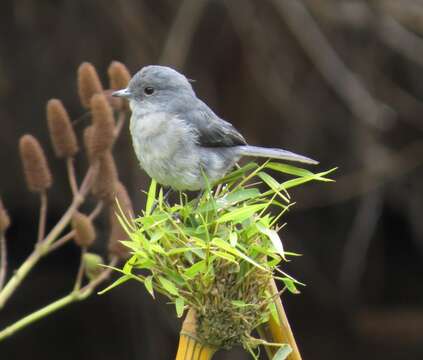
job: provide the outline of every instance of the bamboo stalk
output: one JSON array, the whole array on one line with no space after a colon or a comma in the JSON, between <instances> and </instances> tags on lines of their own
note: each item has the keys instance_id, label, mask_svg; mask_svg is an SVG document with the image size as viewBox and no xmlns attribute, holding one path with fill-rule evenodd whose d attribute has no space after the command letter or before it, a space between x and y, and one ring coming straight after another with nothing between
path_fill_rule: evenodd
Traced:
<instances>
[{"instance_id":1,"label":"bamboo stalk","mask_svg":"<svg viewBox=\"0 0 423 360\"><path fill-rule=\"evenodd\" d=\"M217 350L217 349L209 346L201 342L196 336L196 317L194 309L190 309L185 319L181 329L179 342L176 360L210 360L213 356Z\"/></svg>"},{"instance_id":2,"label":"bamboo stalk","mask_svg":"<svg viewBox=\"0 0 423 360\"><path fill-rule=\"evenodd\" d=\"M278 321L271 315L268 323L261 325L258 329L259 335L267 341L274 343L285 343L291 345L292 351L287 360L302 360L301 356L292 331L285 311L281 300L279 296L275 296L274 300L278 316ZM269 359L271 359L278 349L276 348L266 346L265 348ZM278 290L275 282L272 278L270 285L270 289L272 296L278 294Z\"/></svg>"}]
</instances>

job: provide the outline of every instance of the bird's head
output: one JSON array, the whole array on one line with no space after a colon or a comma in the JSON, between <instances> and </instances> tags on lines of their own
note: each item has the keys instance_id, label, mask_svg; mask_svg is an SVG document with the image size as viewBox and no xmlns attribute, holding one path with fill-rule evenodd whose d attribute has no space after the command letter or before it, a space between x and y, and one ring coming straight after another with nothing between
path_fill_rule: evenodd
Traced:
<instances>
[{"instance_id":1,"label":"bird's head","mask_svg":"<svg viewBox=\"0 0 423 360\"><path fill-rule=\"evenodd\" d=\"M138 105L145 106L156 106L165 103L170 99L176 96L187 95L194 95L192 87L189 81L186 77L170 67L154 65L144 67L133 76L129 83L127 88L116 91L111 95L124 98L129 100L132 110Z\"/></svg>"}]
</instances>

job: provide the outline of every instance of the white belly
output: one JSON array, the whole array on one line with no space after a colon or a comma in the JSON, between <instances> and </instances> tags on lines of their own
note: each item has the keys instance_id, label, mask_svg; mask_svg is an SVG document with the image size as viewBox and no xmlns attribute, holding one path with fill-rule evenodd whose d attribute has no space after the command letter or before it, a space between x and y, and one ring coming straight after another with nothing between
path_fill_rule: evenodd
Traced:
<instances>
[{"instance_id":1,"label":"white belly","mask_svg":"<svg viewBox=\"0 0 423 360\"><path fill-rule=\"evenodd\" d=\"M197 136L188 125L182 120L162 112L155 112L150 114L142 116L138 116L132 115L130 127L134 149L141 166L147 173L151 177L164 186L169 186L178 190L196 190L201 187L200 155L198 154L195 142Z\"/></svg>"}]
</instances>

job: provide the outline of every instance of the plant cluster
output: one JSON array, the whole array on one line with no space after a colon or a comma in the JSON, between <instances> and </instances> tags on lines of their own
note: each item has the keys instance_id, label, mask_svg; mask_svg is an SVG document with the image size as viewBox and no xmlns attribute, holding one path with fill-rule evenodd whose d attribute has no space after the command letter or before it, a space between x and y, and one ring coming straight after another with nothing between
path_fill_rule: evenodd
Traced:
<instances>
[{"instance_id":1,"label":"plant cluster","mask_svg":"<svg viewBox=\"0 0 423 360\"><path fill-rule=\"evenodd\" d=\"M123 275L103 292L131 279L142 282L149 293L154 297L156 292L165 296L175 305L177 316L181 317L188 306L196 312L196 335L201 342L213 347L227 349L239 344L251 352L257 344L273 345L251 337L252 331L261 324L268 321L270 314L275 313L274 296L269 290L270 282L274 279L281 281L284 289L296 294L299 282L284 272L279 266L296 254L286 251L278 234L280 217L292 206L287 190L313 180L330 181L325 176L333 170L316 174L304 169L281 163L269 161L261 165L250 163L234 171L205 191L199 199L189 201L184 193L180 193L180 200L171 206L164 199L163 190L153 181L147 194L146 208L143 215L133 220L120 213L119 218L130 239L122 243L130 249L132 256L121 269L114 268ZM268 171L294 175L291 179L279 183Z\"/></svg>"},{"instance_id":2,"label":"plant cluster","mask_svg":"<svg viewBox=\"0 0 423 360\"><path fill-rule=\"evenodd\" d=\"M47 125L53 149L56 157L65 161L68 175L71 198L69 206L60 219L51 229L46 229L47 218L48 190L53 184L53 177L42 146L35 137L29 134L23 135L18 143L25 178L28 189L40 197L40 208L38 229L34 250L8 280L7 277L7 247L5 234L10 224L10 219L1 201L0 202L0 310L6 303L35 265L43 258L73 239L75 243L81 250L81 259L79 269L76 274L74 287L68 295L28 315L0 332L0 341L33 322L75 301L81 300L91 295L94 289L110 275L110 270L99 267L104 261L99 255L88 252L96 238L94 219L103 212L107 212L109 216L110 234L108 245L109 265L116 265L119 261L127 258L128 250L118 241L126 238L126 234L116 219L115 199L117 198L126 216L133 216L132 205L124 185L119 181L118 173L112 153L113 147L129 114L127 102L111 97L112 91L126 87L131 76L123 63L114 61L109 65L108 72L110 84L108 89L104 89L94 66L88 62L80 64L77 77L79 98L86 112L81 118L90 120L90 124L82 132L85 154L88 161L88 169L79 183L74 163L81 160L78 135L67 111L62 102L57 99L48 100L46 108ZM80 208L87 203L87 198L93 199L95 204L90 211L84 212ZM84 274L88 281L84 286Z\"/></svg>"}]
</instances>

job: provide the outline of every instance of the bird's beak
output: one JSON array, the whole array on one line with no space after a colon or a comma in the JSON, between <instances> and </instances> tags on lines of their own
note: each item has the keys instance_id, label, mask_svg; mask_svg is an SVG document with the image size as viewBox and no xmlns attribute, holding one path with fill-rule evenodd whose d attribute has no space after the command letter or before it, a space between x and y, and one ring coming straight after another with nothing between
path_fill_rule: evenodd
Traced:
<instances>
[{"instance_id":1,"label":"bird's beak","mask_svg":"<svg viewBox=\"0 0 423 360\"><path fill-rule=\"evenodd\" d=\"M118 97L129 98L131 95L131 93L128 88L124 88L126 89L119 90L112 93L113 98L114 97Z\"/></svg>"}]
</instances>

